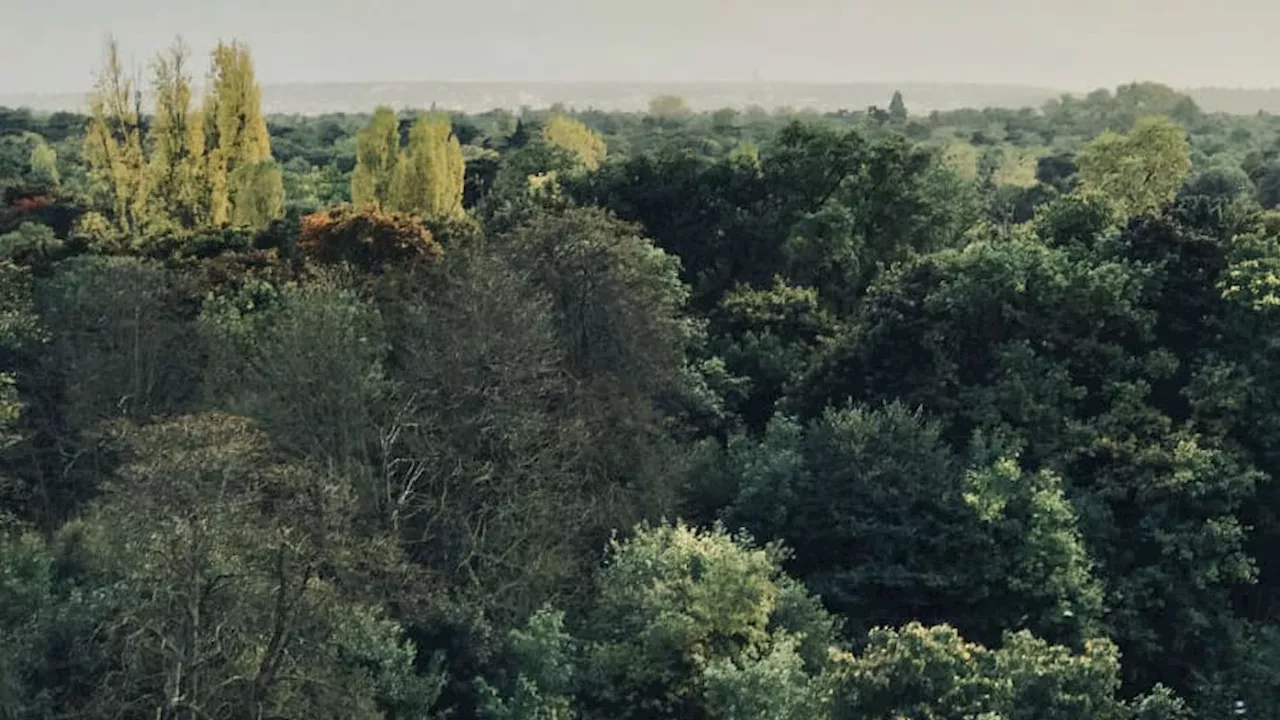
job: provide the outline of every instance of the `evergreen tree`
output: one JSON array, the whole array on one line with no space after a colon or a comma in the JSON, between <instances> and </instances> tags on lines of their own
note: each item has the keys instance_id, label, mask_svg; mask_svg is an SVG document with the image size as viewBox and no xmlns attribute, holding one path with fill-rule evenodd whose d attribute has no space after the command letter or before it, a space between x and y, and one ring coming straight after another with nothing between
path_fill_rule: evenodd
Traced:
<instances>
[{"instance_id":1,"label":"evergreen tree","mask_svg":"<svg viewBox=\"0 0 1280 720\"><path fill-rule=\"evenodd\" d=\"M351 199L355 205L377 204L389 198L392 181L398 160L400 142L397 116L389 106L379 106L374 112L369 124L358 133L356 139L357 146L356 155L357 163L351 177Z\"/></svg>"},{"instance_id":2,"label":"evergreen tree","mask_svg":"<svg viewBox=\"0 0 1280 720\"><path fill-rule=\"evenodd\" d=\"M896 123L905 122L908 117L908 112L901 91L895 91L892 97L889 107L889 115L891 120Z\"/></svg>"},{"instance_id":3,"label":"evergreen tree","mask_svg":"<svg viewBox=\"0 0 1280 720\"><path fill-rule=\"evenodd\" d=\"M507 138L506 145L507 149L512 150L522 148L528 144L530 140L530 123L522 117L516 119L514 128Z\"/></svg>"}]
</instances>

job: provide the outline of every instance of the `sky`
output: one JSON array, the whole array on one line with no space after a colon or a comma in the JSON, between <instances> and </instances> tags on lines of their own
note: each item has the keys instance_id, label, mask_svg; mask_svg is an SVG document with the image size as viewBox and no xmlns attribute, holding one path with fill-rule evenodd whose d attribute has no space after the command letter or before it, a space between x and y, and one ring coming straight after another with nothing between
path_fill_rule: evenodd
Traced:
<instances>
[{"instance_id":1,"label":"sky","mask_svg":"<svg viewBox=\"0 0 1280 720\"><path fill-rule=\"evenodd\" d=\"M1074 92L1145 79L1176 86L1280 87L1280 0L785 0L252 0L0 0L0 94L78 92L88 89L107 32L115 34L125 55L143 66L178 34L201 55L220 39L238 39L250 45L261 83L348 81L658 81L967 82L1032 85Z\"/></svg>"}]
</instances>

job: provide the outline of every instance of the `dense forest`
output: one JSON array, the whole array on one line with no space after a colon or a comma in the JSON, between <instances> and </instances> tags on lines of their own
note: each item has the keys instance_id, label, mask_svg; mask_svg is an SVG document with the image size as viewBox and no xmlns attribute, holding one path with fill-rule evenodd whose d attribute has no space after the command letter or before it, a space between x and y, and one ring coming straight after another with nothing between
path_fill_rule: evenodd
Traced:
<instances>
[{"instance_id":1,"label":"dense forest","mask_svg":"<svg viewBox=\"0 0 1280 720\"><path fill-rule=\"evenodd\" d=\"M645 720L1163 720L1280 715L1280 407L1280 116L1211 114L1168 87L1140 83L1029 108L915 113L900 93L876 107L838 112L693 110L678 96L654 97L647 112L570 111L560 107L467 114L370 108L369 115L265 116L248 48L221 44L204 63L178 42L135 78L109 43L85 115L0 109L0 718Z\"/></svg>"}]
</instances>

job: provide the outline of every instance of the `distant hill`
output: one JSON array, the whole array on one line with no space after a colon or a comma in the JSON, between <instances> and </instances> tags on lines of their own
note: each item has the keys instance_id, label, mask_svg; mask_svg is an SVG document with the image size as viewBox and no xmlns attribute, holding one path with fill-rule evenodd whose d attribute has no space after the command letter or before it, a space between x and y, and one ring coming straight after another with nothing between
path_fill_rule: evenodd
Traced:
<instances>
[{"instance_id":1,"label":"distant hill","mask_svg":"<svg viewBox=\"0 0 1280 720\"><path fill-rule=\"evenodd\" d=\"M1236 114L1254 114L1260 111L1272 114L1280 114L1280 88L1262 89L1199 88L1184 91L1193 98L1198 105L1206 111Z\"/></svg>"},{"instance_id":2,"label":"distant hill","mask_svg":"<svg viewBox=\"0 0 1280 720\"><path fill-rule=\"evenodd\" d=\"M972 108L999 107L1010 108L1037 107L1064 92L1033 86L930 83L720 83L716 82L650 83L402 82L366 83L304 83L263 85L263 109L270 114L317 114L335 112L367 112L380 103L399 108L436 107L443 109L477 112L495 108L546 107L558 102L574 108L631 111L644 110L652 96L671 93L685 98L694 109L740 108L755 105L771 110L781 107L833 111L841 109L862 110L873 104L886 108L895 89L902 92L910 110L917 113ZM1280 114L1280 89L1266 90L1199 88L1187 91L1205 111L1253 114L1261 110ZM0 106L31 108L38 111L83 110L86 102L82 94L31 94L23 95L0 95Z\"/></svg>"},{"instance_id":3,"label":"distant hill","mask_svg":"<svg viewBox=\"0 0 1280 720\"><path fill-rule=\"evenodd\" d=\"M273 114L316 114L332 112L367 112L380 103L399 108L430 107L475 112L497 108L546 107L558 102L577 109L636 111L645 110L652 96L671 93L683 97L695 109L741 108L756 105L772 110L779 107L832 111L841 109L864 110L871 105L887 106L895 89L902 91L910 109L916 112L990 106L1007 107L1038 106L1060 92L1034 87L970 84L855 83L845 84L680 82L676 83L391 82L387 83L310 83L263 85L263 110ZM37 111L84 110L86 98L78 94L0 95L0 106L29 107Z\"/></svg>"}]
</instances>

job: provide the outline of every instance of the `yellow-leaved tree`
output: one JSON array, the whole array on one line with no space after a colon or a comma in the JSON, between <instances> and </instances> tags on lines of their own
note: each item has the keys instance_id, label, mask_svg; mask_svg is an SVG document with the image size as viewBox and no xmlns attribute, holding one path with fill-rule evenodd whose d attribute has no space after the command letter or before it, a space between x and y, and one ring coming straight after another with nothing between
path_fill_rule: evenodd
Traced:
<instances>
[{"instance_id":1,"label":"yellow-leaved tree","mask_svg":"<svg viewBox=\"0 0 1280 720\"><path fill-rule=\"evenodd\" d=\"M104 62L89 98L90 114L84 146L86 163L116 231L131 238L150 233L235 225L261 228L284 213L283 173L271 158L269 137L261 109L261 95L248 48L238 43L219 43L213 51L203 108L194 103L188 48L180 38L154 61L151 89L155 98L154 115L143 139L138 82L125 73L116 41L108 37Z\"/></svg>"},{"instance_id":2,"label":"yellow-leaved tree","mask_svg":"<svg viewBox=\"0 0 1280 720\"><path fill-rule=\"evenodd\" d=\"M56 188L60 183L60 178L57 161L57 154L54 148L48 145L42 137L37 136L29 156L29 163L33 179Z\"/></svg>"},{"instance_id":3,"label":"yellow-leaved tree","mask_svg":"<svg viewBox=\"0 0 1280 720\"><path fill-rule=\"evenodd\" d=\"M352 202L356 205L370 205L381 204L389 198L392 181L398 159L400 143L398 118L390 107L380 105L375 110L369 124L357 133L357 162L352 174L351 185Z\"/></svg>"},{"instance_id":4,"label":"yellow-leaved tree","mask_svg":"<svg viewBox=\"0 0 1280 720\"><path fill-rule=\"evenodd\" d=\"M550 116L542 128L541 135L544 142L568 150L574 154L582 168L591 171L597 170L607 154L607 146L604 140L582 122L561 113L557 113Z\"/></svg>"},{"instance_id":5,"label":"yellow-leaved tree","mask_svg":"<svg viewBox=\"0 0 1280 720\"><path fill-rule=\"evenodd\" d=\"M388 211L414 213L429 219L447 219L461 216L465 173L465 161L460 143L453 133L450 118L442 113L420 113L409 132L407 146L401 149L398 118L392 109L381 105L375 110L369 123L357 134L357 163L352 175L351 186L352 200L355 205L376 205Z\"/></svg>"},{"instance_id":6,"label":"yellow-leaved tree","mask_svg":"<svg viewBox=\"0 0 1280 720\"><path fill-rule=\"evenodd\" d=\"M961 179L971 182L976 182L979 177L981 153L973 144L960 140L952 142L943 148L940 157L941 164Z\"/></svg>"},{"instance_id":7,"label":"yellow-leaved tree","mask_svg":"<svg viewBox=\"0 0 1280 720\"><path fill-rule=\"evenodd\" d=\"M140 93L133 78L125 73L116 39L108 37L105 50L104 65L98 73L88 100L90 115L84 143L84 154L90 176L99 192L103 194L117 226L128 232L140 230L147 223L149 184L139 116Z\"/></svg>"},{"instance_id":8,"label":"yellow-leaved tree","mask_svg":"<svg viewBox=\"0 0 1280 720\"><path fill-rule=\"evenodd\" d=\"M663 94L652 98L649 103L649 114L654 117L664 119L686 117L694 113L685 99L677 95L669 94Z\"/></svg>"},{"instance_id":9,"label":"yellow-leaved tree","mask_svg":"<svg viewBox=\"0 0 1280 720\"><path fill-rule=\"evenodd\" d=\"M1034 186L1038 183L1037 175L1038 159L1035 153L1031 150L1008 147L1002 149L999 159L992 176L992 183L997 187L1008 187L1029 188Z\"/></svg>"},{"instance_id":10,"label":"yellow-leaved tree","mask_svg":"<svg viewBox=\"0 0 1280 720\"><path fill-rule=\"evenodd\" d=\"M212 63L203 115L208 153L207 171L210 194L210 220L213 225L240 224L261 226L283 213L283 174L271 159L268 131L261 110L261 90L256 81L253 64L247 47L233 42L218 44L212 54Z\"/></svg>"},{"instance_id":11,"label":"yellow-leaved tree","mask_svg":"<svg viewBox=\"0 0 1280 720\"><path fill-rule=\"evenodd\" d=\"M155 113L149 132L151 147L149 166L153 213L174 226L186 228L201 226L209 220L210 195L205 170L205 140L204 125L200 109L192 105L192 88L189 70L189 49L180 38L154 62L153 91L155 98Z\"/></svg>"},{"instance_id":12,"label":"yellow-leaved tree","mask_svg":"<svg viewBox=\"0 0 1280 720\"><path fill-rule=\"evenodd\" d=\"M420 114L410 131L406 150L399 154L390 192L390 210L415 213L427 218L446 219L461 216L464 185L465 163L460 143L453 133L449 116L440 114Z\"/></svg>"},{"instance_id":13,"label":"yellow-leaved tree","mask_svg":"<svg viewBox=\"0 0 1280 720\"><path fill-rule=\"evenodd\" d=\"M269 159L240 167L230 174L231 225L261 229L266 228L271 222L283 216L285 198L282 170L274 160Z\"/></svg>"},{"instance_id":14,"label":"yellow-leaved tree","mask_svg":"<svg viewBox=\"0 0 1280 720\"><path fill-rule=\"evenodd\" d=\"M1148 117L1138 121L1128 135L1106 132L1093 139L1076 157L1082 189L1098 192L1105 195L1115 202L1118 209L1127 217L1155 210L1173 199L1186 180L1191 170L1190 150L1185 130L1167 117Z\"/></svg>"}]
</instances>

